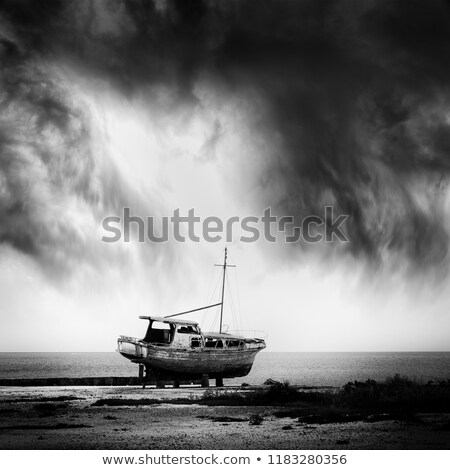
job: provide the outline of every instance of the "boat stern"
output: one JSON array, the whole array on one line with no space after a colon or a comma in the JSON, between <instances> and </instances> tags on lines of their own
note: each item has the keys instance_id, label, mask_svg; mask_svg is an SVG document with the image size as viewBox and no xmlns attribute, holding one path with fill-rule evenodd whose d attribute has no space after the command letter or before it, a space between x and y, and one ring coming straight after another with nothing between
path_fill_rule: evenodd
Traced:
<instances>
[{"instance_id":1,"label":"boat stern","mask_svg":"<svg viewBox=\"0 0 450 470\"><path fill-rule=\"evenodd\" d=\"M142 341L136 338L125 336L120 336L117 341L118 341L118 347L117 351L123 356L133 362L141 363L147 356L147 347L142 342Z\"/></svg>"}]
</instances>

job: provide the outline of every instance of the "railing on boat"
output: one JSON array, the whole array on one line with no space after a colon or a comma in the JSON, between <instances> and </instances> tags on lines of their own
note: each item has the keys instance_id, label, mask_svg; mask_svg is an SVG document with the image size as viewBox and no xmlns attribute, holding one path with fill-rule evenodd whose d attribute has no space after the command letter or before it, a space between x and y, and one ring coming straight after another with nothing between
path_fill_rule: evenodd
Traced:
<instances>
[{"instance_id":1,"label":"railing on boat","mask_svg":"<svg viewBox=\"0 0 450 470\"><path fill-rule=\"evenodd\" d=\"M146 357L147 353L147 349L142 345L140 343L140 339L134 337L124 336L120 336L118 343L118 351L123 353L128 354L139 357Z\"/></svg>"},{"instance_id":2,"label":"railing on boat","mask_svg":"<svg viewBox=\"0 0 450 470\"><path fill-rule=\"evenodd\" d=\"M227 334L244 337L248 339L250 338L254 339L263 340L267 340L268 335L267 333L263 331L253 330L233 330L231 331L227 331Z\"/></svg>"}]
</instances>

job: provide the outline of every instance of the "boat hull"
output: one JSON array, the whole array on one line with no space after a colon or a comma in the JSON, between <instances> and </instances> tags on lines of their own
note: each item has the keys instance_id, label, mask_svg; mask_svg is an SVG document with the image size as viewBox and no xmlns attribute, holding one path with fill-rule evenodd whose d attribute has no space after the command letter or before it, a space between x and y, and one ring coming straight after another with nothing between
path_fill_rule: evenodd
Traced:
<instances>
[{"instance_id":1,"label":"boat hull","mask_svg":"<svg viewBox=\"0 0 450 470\"><path fill-rule=\"evenodd\" d=\"M135 363L143 364L151 374L162 377L189 378L195 379L207 374L210 378L223 377L221 378L241 377L249 374L256 355L262 348L253 348L237 350L202 349L190 350L157 346L140 342L119 342L119 352L125 357Z\"/></svg>"}]
</instances>

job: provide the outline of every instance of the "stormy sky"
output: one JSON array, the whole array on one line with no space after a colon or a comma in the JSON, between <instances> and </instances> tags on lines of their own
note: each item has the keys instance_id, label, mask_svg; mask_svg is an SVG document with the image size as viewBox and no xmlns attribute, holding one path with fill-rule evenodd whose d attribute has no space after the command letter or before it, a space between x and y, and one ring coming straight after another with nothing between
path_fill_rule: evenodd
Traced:
<instances>
[{"instance_id":1,"label":"stormy sky","mask_svg":"<svg viewBox=\"0 0 450 470\"><path fill-rule=\"evenodd\" d=\"M271 350L284 349L283 321L303 326L306 334L288 345L290 350L377 349L448 349L450 341L448 272L450 140L450 2L445 1L163 0L45 1L13 0L0 2L0 282L2 331L23 330L23 343L16 344L2 332L2 350L107 349L116 334L140 328L136 315L182 310L203 301L209 277L202 270L220 259L222 244L102 244L102 218L120 213L125 205L141 216L168 216L173 209L194 207L205 216L258 215L269 205L277 215L322 215L324 206L332 205L337 213L350 215L345 226L350 243L313 246L306 244L232 244L235 261L243 267L243 313L251 329L265 329L273 339ZM88 324L96 332L105 329L101 339L89 332L79 344L74 334L83 332ZM281 309L280 325L270 321L275 309ZM61 334L67 324L75 333L68 339ZM337 328L341 339L332 337Z\"/></svg>"}]
</instances>

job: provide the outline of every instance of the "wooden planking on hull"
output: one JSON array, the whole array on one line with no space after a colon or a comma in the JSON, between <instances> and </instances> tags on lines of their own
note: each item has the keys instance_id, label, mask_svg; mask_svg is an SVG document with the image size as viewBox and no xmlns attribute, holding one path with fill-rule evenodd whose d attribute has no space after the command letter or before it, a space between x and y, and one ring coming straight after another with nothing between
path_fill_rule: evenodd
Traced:
<instances>
[{"instance_id":1,"label":"wooden planking on hull","mask_svg":"<svg viewBox=\"0 0 450 470\"><path fill-rule=\"evenodd\" d=\"M229 377L246 375L250 370L258 350L238 351L225 351L221 352L217 351L183 351L167 348L159 348L153 347L148 349L148 356L139 358L132 355L122 354L126 357L134 362L142 364L153 370L162 370L186 376L200 376L203 374L208 374L212 377L220 376L225 377Z\"/></svg>"}]
</instances>

